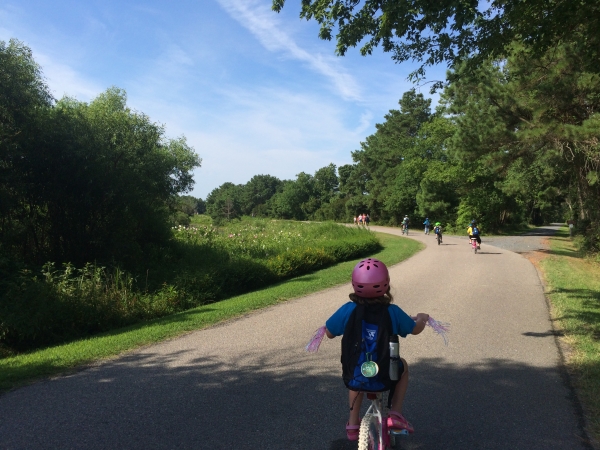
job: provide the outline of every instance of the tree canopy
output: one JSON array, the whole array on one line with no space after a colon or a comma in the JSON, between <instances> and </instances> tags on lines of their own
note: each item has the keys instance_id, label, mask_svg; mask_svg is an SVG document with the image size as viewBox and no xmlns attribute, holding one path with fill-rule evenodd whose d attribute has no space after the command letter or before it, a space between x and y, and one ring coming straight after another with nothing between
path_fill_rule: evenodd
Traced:
<instances>
[{"instance_id":1,"label":"tree canopy","mask_svg":"<svg viewBox=\"0 0 600 450\"><path fill-rule=\"evenodd\" d=\"M192 170L200 164L200 159L184 138L166 139L163 127L153 122L145 115L127 108L125 91L112 87L87 104L68 97L54 102L28 47L13 39L8 44L0 41L0 250L22 261L39 264L49 261L83 263L90 261L132 261L138 259L147 245L165 243L170 237L170 216L177 195L189 191L193 185Z\"/></svg>"},{"instance_id":2,"label":"tree canopy","mask_svg":"<svg viewBox=\"0 0 600 450\"><path fill-rule=\"evenodd\" d=\"M361 46L360 51L363 55L371 54L378 45L386 52L391 52L393 59L398 62L416 60L423 63L411 76L422 77L425 72L424 67L445 62L452 66L469 59L476 66L489 59L501 58L507 55L513 42L520 40L539 56L560 43L571 39L576 33L579 47L596 72L600 69L597 58L600 47L600 38L597 32L600 27L600 3L596 0L583 0L578 2L546 0L498 0L490 2L480 2L473 0L442 0L434 2L427 0L366 0L361 2L353 0L302 0L300 17L309 20L314 18L320 25L319 38L331 41L335 34L337 55L343 55L352 47ZM272 9L278 12L283 8L285 0L273 0Z\"/></svg>"}]
</instances>

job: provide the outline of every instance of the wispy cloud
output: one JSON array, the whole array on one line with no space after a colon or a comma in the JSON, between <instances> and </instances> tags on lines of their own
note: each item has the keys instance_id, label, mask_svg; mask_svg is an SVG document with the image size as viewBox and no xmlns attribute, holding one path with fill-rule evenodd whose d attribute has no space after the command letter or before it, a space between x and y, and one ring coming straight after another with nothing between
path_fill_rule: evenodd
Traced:
<instances>
[{"instance_id":1,"label":"wispy cloud","mask_svg":"<svg viewBox=\"0 0 600 450\"><path fill-rule=\"evenodd\" d=\"M245 183L253 176L259 174L269 174L282 179L293 179L301 171L310 173L333 162L338 165L351 163L350 152L356 148L363 135L360 131L368 121L368 112L358 123L352 115L344 120L344 107L315 95L292 92L273 87L250 90L231 87L220 93L220 107L226 109L227 113L200 121L197 116L189 116L188 120L197 124L193 131L191 125L185 133L189 142L203 158L202 168L197 171L194 195L203 197L214 188L225 182Z\"/></svg>"},{"instance_id":2,"label":"wispy cloud","mask_svg":"<svg viewBox=\"0 0 600 450\"><path fill-rule=\"evenodd\" d=\"M66 95L70 97L74 97L81 101L90 101L110 86L104 86L91 80L69 66L59 62L55 59L47 56L40 52L35 52L37 62L42 66L44 76L55 98L59 99Z\"/></svg>"},{"instance_id":3,"label":"wispy cloud","mask_svg":"<svg viewBox=\"0 0 600 450\"><path fill-rule=\"evenodd\" d=\"M304 62L313 70L328 78L342 97L347 100L361 100L361 95L359 86L352 76L346 72L337 59L333 57L310 53L299 46L292 37L282 30L278 23L276 14L268 8L268 2L252 0L217 0L222 7L237 21L251 32L268 51L282 53L291 58Z\"/></svg>"}]
</instances>

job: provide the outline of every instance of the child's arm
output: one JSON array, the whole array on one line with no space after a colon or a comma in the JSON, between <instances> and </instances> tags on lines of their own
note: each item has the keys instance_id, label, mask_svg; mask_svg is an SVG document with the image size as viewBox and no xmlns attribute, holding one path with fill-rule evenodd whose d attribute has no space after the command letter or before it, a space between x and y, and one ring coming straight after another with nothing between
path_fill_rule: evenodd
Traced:
<instances>
[{"instance_id":1,"label":"child's arm","mask_svg":"<svg viewBox=\"0 0 600 450\"><path fill-rule=\"evenodd\" d=\"M332 339L336 337L337 336L333 335L326 327L325 332L325 333L329 339Z\"/></svg>"},{"instance_id":2,"label":"child's arm","mask_svg":"<svg viewBox=\"0 0 600 450\"><path fill-rule=\"evenodd\" d=\"M413 335L417 335L421 333L424 329L429 319L429 315L425 313L420 313L416 315L418 316L412 317L415 322L416 322L412 332Z\"/></svg>"}]
</instances>

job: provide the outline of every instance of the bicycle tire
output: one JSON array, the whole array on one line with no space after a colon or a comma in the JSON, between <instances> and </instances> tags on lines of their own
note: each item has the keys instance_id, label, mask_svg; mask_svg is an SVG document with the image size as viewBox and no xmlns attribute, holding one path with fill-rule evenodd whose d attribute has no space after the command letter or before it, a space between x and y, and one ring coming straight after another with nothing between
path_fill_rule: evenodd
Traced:
<instances>
[{"instance_id":1,"label":"bicycle tire","mask_svg":"<svg viewBox=\"0 0 600 450\"><path fill-rule=\"evenodd\" d=\"M439 233L437 236L437 242L439 246L441 243L441 239Z\"/></svg>"},{"instance_id":2,"label":"bicycle tire","mask_svg":"<svg viewBox=\"0 0 600 450\"><path fill-rule=\"evenodd\" d=\"M376 416L371 414L366 414L362 419L359 432L358 450L385 450L379 448L380 435L381 431L381 426Z\"/></svg>"}]
</instances>

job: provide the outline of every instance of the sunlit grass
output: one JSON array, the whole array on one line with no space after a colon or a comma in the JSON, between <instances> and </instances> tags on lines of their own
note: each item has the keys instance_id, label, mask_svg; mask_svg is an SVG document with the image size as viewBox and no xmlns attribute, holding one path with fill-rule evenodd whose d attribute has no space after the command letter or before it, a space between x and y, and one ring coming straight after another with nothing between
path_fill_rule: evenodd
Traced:
<instances>
[{"instance_id":1,"label":"sunlit grass","mask_svg":"<svg viewBox=\"0 0 600 450\"><path fill-rule=\"evenodd\" d=\"M36 351L0 360L0 390L6 390L29 381L67 371L105 358L109 358L128 350L177 336L190 331L198 330L245 313L341 284L348 282L351 271L357 261L347 261L319 271L286 281L270 287L151 321L116 330L87 339ZM424 246L416 241L383 234L377 234L385 249L371 256L381 259L389 265L395 264L409 257Z\"/></svg>"},{"instance_id":2,"label":"sunlit grass","mask_svg":"<svg viewBox=\"0 0 600 450\"><path fill-rule=\"evenodd\" d=\"M566 357L568 367L573 376L575 387L584 406L585 413L589 420L590 433L600 440L600 264L587 259L577 251L568 235L568 231L565 227L554 237L550 239L552 255L540 262L547 281L552 313L558 327L565 335L561 338L567 345L569 350Z\"/></svg>"},{"instance_id":3,"label":"sunlit grass","mask_svg":"<svg viewBox=\"0 0 600 450\"><path fill-rule=\"evenodd\" d=\"M218 227L196 223L191 227L176 227L173 231L173 239L167 247L149 247L148 257L138 261L137 268L131 271L89 263L80 269L69 263L58 266L52 263L45 264L41 272L30 270L17 272L9 279L2 297L2 318L0 325L0 358L36 349L64 343L165 316L253 291L298 276L379 251L382 247L374 234L364 229L353 229L332 223L312 223L246 218Z\"/></svg>"}]
</instances>

